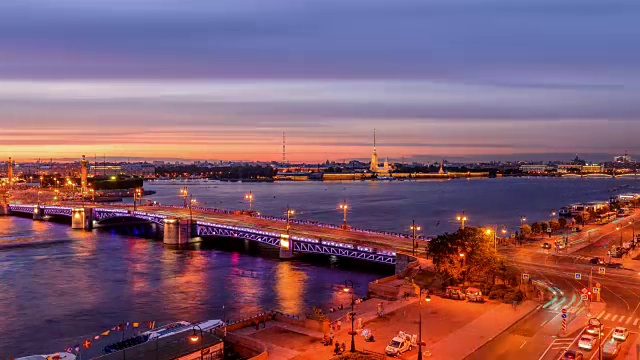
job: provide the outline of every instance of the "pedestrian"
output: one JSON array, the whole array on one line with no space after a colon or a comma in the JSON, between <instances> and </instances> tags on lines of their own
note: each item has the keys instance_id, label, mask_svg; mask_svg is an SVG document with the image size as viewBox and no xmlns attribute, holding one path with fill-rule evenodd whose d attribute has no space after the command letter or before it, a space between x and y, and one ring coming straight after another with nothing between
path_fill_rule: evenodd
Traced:
<instances>
[{"instance_id":1,"label":"pedestrian","mask_svg":"<svg viewBox=\"0 0 640 360\"><path fill-rule=\"evenodd\" d=\"M514 300L513 299L512 306L515 312L517 306L517 302L518 301Z\"/></svg>"},{"instance_id":2,"label":"pedestrian","mask_svg":"<svg viewBox=\"0 0 640 360\"><path fill-rule=\"evenodd\" d=\"M338 332L341 328L341 321L342 320L338 319L336 324Z\"/></svg>"},{"instance_id":3,"label":"pedestrian","mask_svg":"<svg viewBox=\"0 0 640 360\"><path fill-rule=\"evenodd\" d=\"M344 340L341 345L341 352L345 352L346 350L346 343Z\"/></svg>"}]
</instances>

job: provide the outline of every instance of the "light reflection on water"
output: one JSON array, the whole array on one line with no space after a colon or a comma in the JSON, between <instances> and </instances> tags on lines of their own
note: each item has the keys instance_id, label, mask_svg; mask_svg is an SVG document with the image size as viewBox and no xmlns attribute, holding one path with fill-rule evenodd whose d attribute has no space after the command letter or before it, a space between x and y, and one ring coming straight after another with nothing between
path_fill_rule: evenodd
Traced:
<instances>
[{"instance_id":1,"label":"light reflection on water","mask_svg":"<svg viewBox=\"0 0 640 360\"><path fill-rule=\"evenodd\" d=\"M333 285L350 279L359 284L361 293L366 292L366 283L387 273L372 274L348 268L331 267L328 259L280 261L276 251L238 241L235 246L213 247L206 242L196 250L180 250L167 248L159 241L118 235L109 231L72 231L69 226L14 217L0 217L0 236L6 239L34 238L39 241L54 241L48 244L0 248L0 359L31 354L59 351L126 321L156 321L160 323L179 320L199 320L223 317L222 304L226 305L226 316L233 320L271 309L298 314L315 305L328 304L333 298ZM95 342L92 353L108 344L108 340Z\"/></svg>"}]
</instances>

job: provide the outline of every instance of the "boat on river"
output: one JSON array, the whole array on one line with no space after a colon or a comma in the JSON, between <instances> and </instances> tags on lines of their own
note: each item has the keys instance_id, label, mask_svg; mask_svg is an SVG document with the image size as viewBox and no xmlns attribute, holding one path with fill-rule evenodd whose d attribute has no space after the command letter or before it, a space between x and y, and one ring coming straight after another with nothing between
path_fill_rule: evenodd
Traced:
<instances>
[{"instance_id":1,"label":"boat on river","mask_svg":"<svg viewBox=\"0 0 640 360\"><path fill-rule=\"evenodd\" d=\"M66 352L58 352L60 353L56 353L47 355L32 355L24 357L17 358L14 360L74 360L76 359L76 355Z\"/></svg>"},{"instance_id":2,"label":"boat on river","mask_svg":"<svg viewBox=\"0 0 640 360\"><path fill-rule=\"evenodd\" d=\"M211 332L217 328L222 327L224 323L220 320L216 319L217 320L208 320L196 323L192 323L185 321L174 322L139 334L135 336L104 347L104 352L108 354L117 352L148 342L172 336L181 333L190 331L194 329L204 332Z\"/></svg>"}]
</instances>

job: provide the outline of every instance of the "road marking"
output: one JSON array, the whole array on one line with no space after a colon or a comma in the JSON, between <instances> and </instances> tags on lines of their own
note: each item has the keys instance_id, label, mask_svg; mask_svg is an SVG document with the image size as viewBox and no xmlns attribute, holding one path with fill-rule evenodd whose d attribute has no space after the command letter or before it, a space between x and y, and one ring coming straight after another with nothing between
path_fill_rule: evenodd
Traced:
<instances>
[{"instance_id":1,"label":"road marking","mask_svg":"<svg viewBox=\"0 0 640 360\"><path fill-rule=\"evenodd\" d=\"M629 316L626 322L627 326L631 321L632 319L633 321L633 319L630 315L630 318Z\"/></svg>"},{"instance_id":2,"label":"road marking","mask_svg":"<svg viewBox=\"0 0 640 360\"><path fill-rule=\"evenodd\" d=\"M640 318L635 318L637 319L633 322L633 326L636 326L637 324L640 320Z\"/></svg>"},{"instance_id":3,"label":"road marking","mask_svg":"<svg viewBox=\"0 0 640 360\"><path fill-rule=\"evenodd\" d=\"M605 310L602 311L595 317L599 319L605 314Z\"/></svg>"},{"instance_id":4,"label":"road marking","mask_svg":"<svg viewBox=\"0 0 640 360\"><path fill-rule=\"evenodd\" d=\"M618 315L614 315L611 319L612 322L616 320L618 317Z\"/></svg>"},{"instance_id":5,"label":"road marking","mask_svg":"<svg viewBox=\"0 0 640 360\"><path fill-rule=\"evenodd\" d=\"M526 339L520 347L521 348L527 343Z\"/></svg>"},{"instance_id":6,"label":"road marking","mask_svg":"<svg viewBox=\"0 0 640 360\"><path fill-rule=\"evenodd\" d=\"M620 316L619 321L621 323L622 323L624 318L626 317L624 316Z\"/></svg>"},{"instance_id":7,"label":"road marking","mask_svg":"<svg viewBox=\"0 0 640 360\"><path fill-rule=\"evenodd\" d=\"M607 313L604 319L604 320L608 320L611 315L611 313Z\"/></svg>"}]
</instances>

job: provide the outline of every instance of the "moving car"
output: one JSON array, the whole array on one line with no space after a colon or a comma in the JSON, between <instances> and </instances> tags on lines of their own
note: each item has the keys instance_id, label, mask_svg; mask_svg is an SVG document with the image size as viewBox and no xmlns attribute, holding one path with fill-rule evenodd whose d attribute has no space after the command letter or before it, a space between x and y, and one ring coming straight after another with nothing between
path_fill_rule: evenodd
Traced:
<instances>
[{"instance_id":1,"label":"moving car","mask_svg":"<svg viewBox=\"0 0 640 360\"><path fill-rule=\"evenodd\" d=\"M407 351L411 350L412 346L412 336L401 331L397 336L392 339L390 343L385 349L385 353L390 356L397 356Z\"/></svg>"},{"instance_id":2,"label":"moving car","mask_svg":"<svg viewBox=\"0 0 640 360\"><path fill-rule=\"evenodd\" d=\"M618 355L618 354L620 350L620 344L612 338L610 341L606 341L603 346L602 348L602 352L605 358L613 358Z\"/></svg>"},{"instance_id":3,"label":"moving car","mask_svg":"<svg viewBox=\"0 0 640 360\"><path fill-rule=\"evenodd\" d=\"M577 352L573 350L567 350L563 355L562 360L583 360L583 355L581 352Z\"/></svg>"},{"instance_id":4,"label":"moving car","mask_svg":"<svg viewBox=\"0 0 640 360\"><path fill-rule=\"evenodd\" d=\"M588 325L586 331L588 334L597 335L601 333L603 329L603 325L601 323L597 324L595 323L591 323L589 324Z\"/></svg>"},{"instance_id":5,"label":"moving car","mask_svg":"<svg viewBox=\"0 0 640 360\"><path fill-rule=\"evenodd\" d=\"M629 334L629 330L623 327L616 327L613 332L612 337L612 338L617 340L624 341L626 340Z\"/></svg>"},{"instance_id":6,"label":"moving car","mask_svg":"<svg viewBox=\"0 0 640 360\"><path fill-rule=\"evenodd\" d=\"M604 264L605 262L604 258L600 257L592 257L589 262L592 264L598 265L600 264Z\"/></svg>"},{"instance_id":7,"label":"moving car","mask_svg":"<svg viewBox=\"0 0 640 360\"><path fill-rule=\"evenodd\" d=\"M552 245L547 242L545 242L540 246L544 249L551 249Z\"/></svg>"},{"instance_id":8,"label":"moving car","mask_svg":"<svg viewBox=\"0 0 640 360\"><path fill-rule=\"evenodd\" d=\"M580 339L578 343L578 347L584 349L588 350L592 350L596 345L597 339L595 336L589 335L583 335Z\"/></svg>"}]
</instances>

